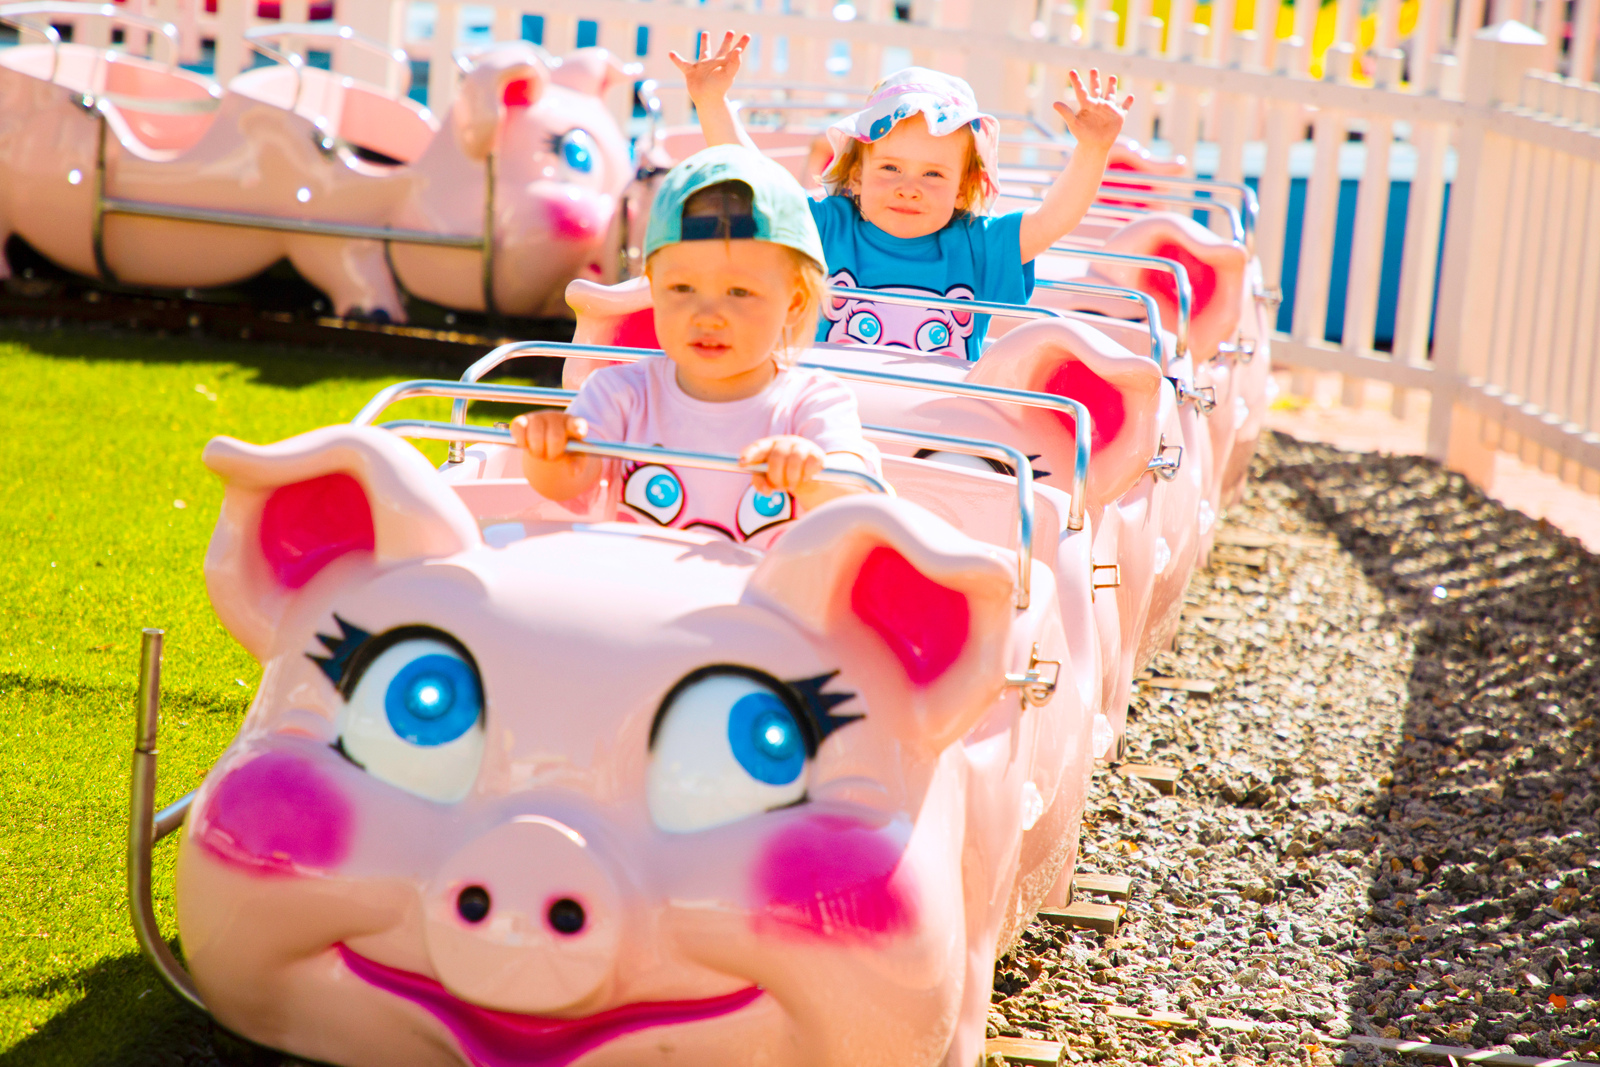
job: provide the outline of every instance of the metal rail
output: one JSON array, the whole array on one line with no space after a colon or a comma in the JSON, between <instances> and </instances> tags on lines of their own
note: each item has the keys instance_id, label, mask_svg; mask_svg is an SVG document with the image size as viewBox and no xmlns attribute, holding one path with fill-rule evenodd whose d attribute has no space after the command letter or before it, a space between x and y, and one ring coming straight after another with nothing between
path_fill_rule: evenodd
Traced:
<instances>
[{"instance_id":1,"label":"metal rail","mask_svg":"<svg viewBox=\"0 0 1600 1067\"><path fill-rule=\"evenodd\" d=\"M277 231L439 246L481 250L484 243L482 237L446 234L300 219L172 205L104 197L104 213L156 218Z\"/></svg>"},{"instance_id":2,"label":"metal rail","mask_svg":"<svg viewBox=\"0 0 1600 1067\"><path fill-rule=\"evenodd\" d=\"M1091 457L1091 418L1086 406L1075 399L1048 394L961 382L945 381L802 360L796 366L825 371L843 379L975 397L986 400L1054 410L1072 416L1075 426L1075 459L1068 522L1071 531L1084 528L1087 479ZM500 346L473 363L462 375L463 383L472 383L510 359L538 357L588 358L614 362L631 362L665 355L660 349L626 348L529 340ZM468 398L458 398L452 408L451 424L464 425ZM849 347L902 357L907 350L880 346L854 345ZM462 462L464 450L453 446L450 455L450 462ZM950 301L964 306L970 301ZM1015 305L1000 305L1013 310Z\"/></svg>"},{"instance_id":3,"label":"metal rail","mask_svg":"<svg viewBox=\"0 0 1600 1067\"><path fill-rule=\"evenodd\" d=\"M767 463L742 464L736 456L695 452L596 440L567 442L567 450L574 453L647 463L669 463L687 467L740 474L766 473ZM408 438L453 442L463 440L479 443L512 445L510 430L468 426L425 420L394 420L376 424L380 428ZM883 495L894 495L892 489L883 481L868 473L841 468L825 467L817 477L820 482L861 488ZM568 393L564 399L569 403L576 393ZM555 404L557 400L550 399L544 402Z\"/></svg>"},{"instance_id":4,"label":"metal rail","mask_svg":"<svg viewBox=\"0 0 1600 1067\"><path fill-rule=\"evenodd\" d=\"M62 43L59 34L51 27L48 34L36 24L23 21L23 17L29 15L59 15L81 17L101 17L113 22L149 30L162 36L168 44L167 66L169 70L176 68L180 49L178 31L175 24L150 17L122 12L112 4L81 3L68 0L36 0L0 7L0 21L19 27L23 26L46 37L53 49L50 82L54 85L59 66L59 50Z\"/></svg>"},{"instance_id":5,"label":"metal rail","mask_svg":"<svg viewBox=\"0 0 1600 1067\"><path fill-rule=\"evenodd\" d=\"M1027 609L1031 602L1032 540L1035 522L1031 465L1026 455L1017 449L1002 443L885 426L864 424L863 429L871 437L907 442L940 445L940 450L1002 460L1010 464L1014 470L1017 489L1017 589L1015 603L1018 609Z\"/></svg>"},{"instance_id":6,"label":"metal rail","mask_svg":"<svg viewBox=\"0 0 1600 1067\"><path fill-rule=\"evenodd\" d=\"M1229 222L1232 239L1242 247L1247 247L1239 209L1229 203L1220 200L1195 198L1129 189L1125 195L1143 200L1187 206L1193 210L1211 212L1222 211ZM1113 211L1128 210L1137 213L1144 213L1135 208L1123 208L1111 198L1097 195L1093 206L1109 208ZM1002 197L1012 200L1042 203L1044 197L1002 192ZM1015 179L1011 179L1014 184L1029 184L1033 183L1018 183Z\"/></svg>"},{"instance_id":7,"label":"metal rail","mask_svg":"<svg viewBox=\"0 0 1600 1067\"><path fill-rule=\"evenodd\" d=\"M1053 291L1080 292L1090 295L1107 295L1113 298L1138 303L1142 306L1145 312L1151 347L1151 356L1165 376L1168 364L1166 349L1161 336L1162 325L1159 310L1152 296L1135 289L1092 283L1047 279L1035 281L1035 290L1042 288ZM1187 334L1187 323L1182 331Z\"/></svg>"},{"instance_id":8,"label":"metal rail","mask_svg":"<svg viewBox=\"0 0 1600 1067\"><path fill-rule=\"evenodd\" d=\"M175 958L160 931L153 909L152 894L153 845L183 824L193 793L158 813L153 805L157 778L161 656L165 631L158 629L144 629L142 637L135 743L133 755L127 857L127 883L130 914L138 944L163 981L181 1000L202 1011L207 1010L189 973Z\"/></svg>"},{"instance_id":9,"label":"metal rail","mask_svg":"<svg viewBox=\"0 0 1600 1067\"><path fill-rule=\"evenodd\" d=\"M391 48L386 44L359 34L349 25L334 26L329 22L308 22L260 27L246 32L243 37L247 45L294 70L296 77L295 94L290 106L291 112L296 107L303 89L305 63L298 55L271 48L260 42L287 37L292 37L350 44L386 58L401 69L403 76L402 86L396 94L384 93L392 99L399 99L405 96L410 86L412 74L408 54L402 49Z\"/></svg>"},{"instance_id":10,"label":"metal rail","mask_svg":"<svg viewBox=\"0 0 1600 1067\"><path fill-rule=\"evenodd\" d=\"M1086 249L1062 242L1051 245L1050 252L1092 261L1096 260L1112 262L1137 263L1150 269L1163 271L1174 275L1178 309L1178 320L1175 335L1175 357L1181 358L1188 353L1188 329L1193 301L1193 291L1186 269L1180 262L1164 258L1127 253L1109 252L1096 249Z\"/></svg>"}]
</instances>

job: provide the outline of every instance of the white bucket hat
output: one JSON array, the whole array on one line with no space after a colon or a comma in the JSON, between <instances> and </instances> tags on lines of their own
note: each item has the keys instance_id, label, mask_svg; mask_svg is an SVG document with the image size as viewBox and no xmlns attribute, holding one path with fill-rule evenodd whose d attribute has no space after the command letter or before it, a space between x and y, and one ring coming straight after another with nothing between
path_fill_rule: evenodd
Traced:
<instances>
[{"instance_id":1,"label":"white bucket hat","mask_svg":"<svg viewBox=\"0 0 1600 1067\"><path fill-rule=\"evenodd\" d=\"M982 203L986 204L999 194L998 169L999 120L979 110L971 86L963 79L921 67L907 67L874 86L864 109L836 122L826 130L834 158L820 178L829 194L841 192L850 175L841 173L839 166L849 139L869 144L883 138L902 120L921 113L933 136L944 136L964 127L971 127L983 177Z\"/></svg>"}]
</instances>

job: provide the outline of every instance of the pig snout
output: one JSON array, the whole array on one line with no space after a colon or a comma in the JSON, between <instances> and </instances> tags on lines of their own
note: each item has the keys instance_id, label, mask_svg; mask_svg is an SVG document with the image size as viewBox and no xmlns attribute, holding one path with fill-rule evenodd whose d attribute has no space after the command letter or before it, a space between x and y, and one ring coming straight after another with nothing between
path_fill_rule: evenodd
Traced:
<instances>
[{"instance_id":1,"label":"pig snout","mask_svg":"<svg viewBox=\"0 0 1600 1067\"><path fill-rule=\"evenodd\" d=\"M456 996L483 1007L510 1012L546 1015L576 1005L600 991L613 970L621 935L621 903L617 887L583 836L556 819L524 814L474 839L445 863L428 891L425 940L439 980Z\"/></svg>"}]
</instances>

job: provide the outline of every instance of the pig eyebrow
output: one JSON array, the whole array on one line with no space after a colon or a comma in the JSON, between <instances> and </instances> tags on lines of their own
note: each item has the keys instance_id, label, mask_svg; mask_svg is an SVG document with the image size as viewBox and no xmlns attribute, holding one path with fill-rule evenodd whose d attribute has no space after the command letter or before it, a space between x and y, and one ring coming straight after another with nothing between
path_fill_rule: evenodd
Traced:
<instances>
[{"instance_id":1,"label":"pig eyebrow","mask_svg":"<svg viewBox=\"0 0 1600 1067\"><path fill-rule=\"evenodd\" d=\"M318 640L331 655L324 657L307 653L307 658L318 664L336 688L341 688L354 654L372 636L369 632L351 624L335 613L333 617L341 632L339 637L317 633Z\"/></svg>"},{"instance_id":2,"label":"pig eyebrow","mask_svg":"<svg viewBox=\"0 0 1600 1067\"><path fill-rule=\"evenodd\" d=\"M850 692L823 693L821 689L840 673L837 670L808 678L784 682L800 697L800 702L815 730L818 745L833 732L841 727L864 717L864 713L846 714L835 714L832 709L855 698L857 694Z\"/></svg>"}]
</instances>

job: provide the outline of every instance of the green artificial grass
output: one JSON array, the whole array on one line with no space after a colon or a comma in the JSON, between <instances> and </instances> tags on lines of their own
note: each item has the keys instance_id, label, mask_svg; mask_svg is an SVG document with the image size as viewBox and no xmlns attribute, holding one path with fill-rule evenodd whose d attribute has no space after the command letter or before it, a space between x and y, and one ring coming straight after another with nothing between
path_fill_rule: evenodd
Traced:
<instances>
[{"instance_id":1,"label":"green artificial grass","mask_svg":"<svg viewBox=\"0 0 1600 1067\"><path fill-rule=\"evenodd\" d=\"M310 350L76 332L0 333L0 398L8 444L0 498L0 826L0 1064L216 1063L216 1038L180 1007L139 954L126 914L124 848L140 629L154 625L166 630L159 804L194 788L233 736L259 680L260 668L218 623L205 594L201 565L222 496L222 485L200 462L201 448L215 434L263 443L350 418L383 384L415 377L456 376L446 368L409 367ZM168 937L175 935L170 891L175 841L157 845L156 910ZM433 398L397 405L390 417L447 418L449 401ZM225 1062L251 1062L259 1058L241 1044ZM437 463L445 446L430 444L423 450Z\"/></svg>"}]
</instances>

